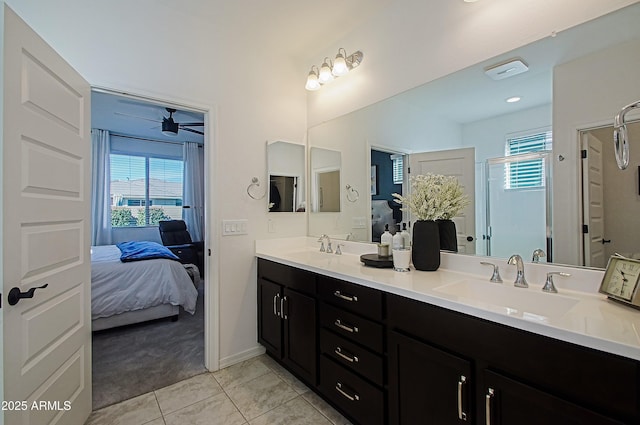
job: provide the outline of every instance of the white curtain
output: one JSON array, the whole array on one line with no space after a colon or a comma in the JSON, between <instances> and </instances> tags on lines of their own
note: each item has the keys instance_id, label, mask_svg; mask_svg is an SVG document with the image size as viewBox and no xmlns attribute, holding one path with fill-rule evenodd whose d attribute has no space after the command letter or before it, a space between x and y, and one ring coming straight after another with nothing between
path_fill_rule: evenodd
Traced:
<instances>
[{"instance_id":1,"label":"white curtain","mask_svg":"<svg viewBox=\"0 0 640 425\"><path fill-rule=\"evenodd\" d=\"M91 211L92 222L91 245L108 245L112 243L111 232L110 178L110 135L108 130L92 129L92 188Z\"/></svg>"},{"instance_id":2,"label":"white curtain","mask_svg":"<svg viewBox=\"0 0 640 425\"><path fill-rule=\"evenodd\" d=\"M183 197L183 205L190 208L183 208L183 217L193 241L202 241L204 237L203 219L204 211L204 158L203 149L194 142L185 142L183 150L184 170Z\"/></svg>"}]
</instances>

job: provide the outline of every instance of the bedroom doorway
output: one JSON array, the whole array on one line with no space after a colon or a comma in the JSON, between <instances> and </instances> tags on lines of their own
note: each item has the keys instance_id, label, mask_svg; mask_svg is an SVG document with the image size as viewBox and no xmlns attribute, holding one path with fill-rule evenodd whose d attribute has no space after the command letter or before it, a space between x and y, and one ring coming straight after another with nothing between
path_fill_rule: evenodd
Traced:
<instances>
[{"instance_id":1,"label":"bedroom doorway","mask_svg":"<svg viewBox=\"0 0 640 425\"><path fill-rule=\"evenodd\" d=\"M102 165L93 169L93 194L103 194L92 206L92 245L100 245L92 250L92 287L93 349L93 410L104 407L171 384L206 371L205 344L205 311L208 307L205 295L208 290L208 258L205 254L205 226L207 147L207 126L206 111L196 108L160 100L123 94L108 90L93 88L92 93L92 142L94 146L93 163ZM100 261L105 259L101 251L110 249L117 266L130 266L134 264L119 262L120 250L113 245L123 242L135 241L152 242L159 245L176 245L168 240L186 235L196 246L168 247L180 257L180 261L166 260L138 261L140 285L136 291L137 300L150 282L160 283L163 290L149 291L163 299L142 299L140 304L131 304L131 296L117 300L112 296L116 291L107 290L107 299L100 299L101 291L93 288L103 271L104 263L93 263L95 257ZM171 236L161 235L159 222L170 222ZM118 286L118 269L105 281ZM134 280L127 278L128 288L135 290ZM155 264L163 261L169 264L157 265L172 269L155 269ZM117 309L105 312L104 302ZM97 156L95 147L102 145L103 153ZM129 267L124 273L133 273Z\"/></svg>"}]
</instances>

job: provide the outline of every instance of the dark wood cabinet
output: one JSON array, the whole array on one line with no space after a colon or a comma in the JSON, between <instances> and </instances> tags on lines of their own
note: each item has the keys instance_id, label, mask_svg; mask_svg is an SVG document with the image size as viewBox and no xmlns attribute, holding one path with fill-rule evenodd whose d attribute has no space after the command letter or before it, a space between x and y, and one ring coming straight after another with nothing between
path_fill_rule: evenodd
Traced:
<instances>
[{"instance_id":1,"label":"dark wood cabinet","mask_svg":"<svg viewBox=\"0 0 640 425\"><path fill-rule=\"evenodd\" d=\"M470 361L433 347L425 343L392 331L389 335L389 373L390 425L435 424L440 425L473 423L472 387L474 383Z\"/></svg>"},{"instance_id":2,"label":"dark wood cabinet","mask_svg":"<svg viewBox=\"0 0 640 425\"><path fill-rule=\"evenodd\" d=\"M606 417L583 407L573 404L551 394L534 388L486 369L484 375L485 391L483 396L485 413L483 420L486 425L507 425L511 424L526 425L618 425L624 423Z\"/></svg>"},{"instance_id":3,"label":"dark wood cabinet","mask_svg":"<svg viewBox=\"0 0 640 425\"><path fill-rule=\"evenodd\" d=\"M307 384L313 385L317 384L317 363L318 349L316 300L315 296L316 282L316 275L311 273L261 259L258 266L258 340L275 358L279 360Z\"/></svg>"},{"instance_id":4,"label":"dark wood cabinet","mask_svg":"<svg viewBox=\"0 0 640 425\"><path fill-rule=\"evenodd\" d=\"M640 424L640 362L634 360L503 325L415 300L261 259L258 263L258 337L269 353L336 408L356 425L470 424L474 425L589 425Z\"/></svg>"}]
</instances>

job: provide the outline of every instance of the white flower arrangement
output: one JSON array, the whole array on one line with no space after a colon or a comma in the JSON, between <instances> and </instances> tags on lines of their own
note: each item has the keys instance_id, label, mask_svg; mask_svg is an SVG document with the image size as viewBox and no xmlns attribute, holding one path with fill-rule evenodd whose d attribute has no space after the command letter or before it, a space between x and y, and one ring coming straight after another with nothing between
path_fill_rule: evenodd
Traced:
<instances>
[{"instance_id":1,"label":"white flower arrangement","mask_svg":"<svg viewBox=\"0 0 640 425\"><path fill-rule=\"evenodd\" d=\"M469 199L463 192L462 187L456 177L429 173L425 175L410 176L411 190L409 195L405 197L396 193L392 194L396 202L403 205L402 211L409 211L419 220L448 220L454 217L470 203Z\"/></svg>"}]
</instances>

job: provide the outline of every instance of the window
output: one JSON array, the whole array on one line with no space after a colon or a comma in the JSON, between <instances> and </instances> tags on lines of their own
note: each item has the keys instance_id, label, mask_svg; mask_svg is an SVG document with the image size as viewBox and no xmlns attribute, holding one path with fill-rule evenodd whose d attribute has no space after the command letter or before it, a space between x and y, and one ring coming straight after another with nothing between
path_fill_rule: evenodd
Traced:
<instances>
[{"instance_id":1,"label":"window","mask_svg":"<svg viewBox=\"0 0 640 425\"><path fill-rule=\"evenodd\" d=\"M507 163L505 166L505 189L517 189L540 188L545 187L545 169L544 160L541 158ZM506 156L509 156L551 150L552 146L552 133L550 130L522 136L507 138L506 147Z\"/></svg>"},{"instance_id":2,"label":"window","mask_svg":"<svg viewBox=\"0 0 640 425\"><path fill-rule=\"evenodd\" d=\"M393 163L393 184L402 184L404 175L403 169L404 167L403 163L404 163L404 155L391 155L391 159Z\"/></svg>"},{"instance_id":3,"label":"window","mask_svg":"<svg viewBox=\"0 0 640 425\"><path fill-rule=\"evenodd\" d=\"M183 160L170 159L147 156L120 154L110 154L111 172L111 185L110 189L111 205L111 218L113 227L147 226L156 226L160 220L182 219L183 175Z\"/></svg>"}]
</instances>

